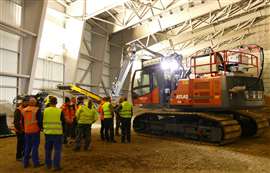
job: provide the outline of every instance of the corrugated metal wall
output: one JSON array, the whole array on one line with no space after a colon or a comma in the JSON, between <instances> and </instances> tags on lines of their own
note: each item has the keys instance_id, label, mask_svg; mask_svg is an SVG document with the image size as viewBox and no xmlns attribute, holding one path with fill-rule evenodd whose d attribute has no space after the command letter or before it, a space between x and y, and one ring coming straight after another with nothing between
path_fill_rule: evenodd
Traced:
<instances>
[{"instance_id":1,"label":"corrugated metal wall","mask_svg":"<svg viewBox=\"0 0 270 173\"><path fill-rule=\"evenodd\" d=\"M0 72L4 72L9 73L16 74L18 73L19 51L19 47L20 37L11 33L9 33L0 28ZM8 0L0 0L0 21L9 24L20 27L21 23L21 13L22 11L21 0L12 1ZM4 102L8 101L10 102L16 97L17 93L17 86L18 86L16 77L12 77L0 76L0 101Z\"/></svg>"},{"instance_id":2,"label":"corrugated metal wall","mask_svg":"<svg viewBox=\"0 0 270 173\"><path fill-rule=\"evenodd\" d=\"M90 87L86 85L91 85L91 66L93 65L91 61L87 58L88 54L87 48L86 48L84 43L82 41L80 49L80 55L78 61L76 73L76 77L75 82L80 83L86 86L81 86L88 90L90 90ZM92 36L89 30L87 28L83 33L83 38L87 41L85 42L89 45L93 44L91 43L92 39ZM82 81L83 75L84 77L85 72L87 73L84 79ZM88 68L90 64L90 69L88 69ZM91 46L88 47L91 49ZM86 27L88 27L87 25Z\"/></svg>"},{"instance_id":3,"label":"corrugated metal wall","mask_svg":"<svg viewBox=\"0 0 270 173\"><path fill-rule=\"evenodd\" d=\"M91 90L92 82L91 77L92 73L96 73L92 71L92 66L94 66L97 58L100 61L102 61L102 57L97 56L102 54L102 53L94 51L89 54L87 48L83 42L81 44L80 52L80 56L78 60L75 83L80 83L82 87L88 90ZM103 69L102 76L99 76L102 78L106 88L108 89L111 88L110 79L110 61L109 44L107 44L107 47L105 51L104 64ZM86 43L91 51L93 45L96 44L92 38L94 37L94 38L98 40L101 39L103 40L106 36L100 35L102 34L97 35L96 33L91 32L91 26L88 24L86 24L86 30L85 28L83 38L85 39ZM99 86L99 90L98 90L100 95L105 95L104 89L103 88L101 84ZM82 79L85 74L85 76L83 80ZM89 66L90 64L90 68L88 68ZM93 56L90 58L88 57ZM96 85L94 88L97 87ZM105 50L100 50L103 51Z\"/></svg>"},{"instance_id":4,"label":"corrugated metal wall","mask_svg":"<svg viewBox=\"0 0 270 173\"><path fill-rule=\"evenodd\" d=\"M40 50L37 63L37 67L33 87L33 92L34 94L44 89L47 90L51 90L56 89L56 85L63 83L64 79L64 65L63 60L65 36L65 17L60 13L54 10L49 8L47 11L44 25L44 29L42 35Z\"/></svg>"}]
</instances>

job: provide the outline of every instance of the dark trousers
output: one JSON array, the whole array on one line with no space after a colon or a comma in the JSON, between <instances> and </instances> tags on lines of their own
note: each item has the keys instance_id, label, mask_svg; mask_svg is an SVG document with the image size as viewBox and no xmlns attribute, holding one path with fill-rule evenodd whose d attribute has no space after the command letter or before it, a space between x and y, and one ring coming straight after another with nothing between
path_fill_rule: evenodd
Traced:
<instances>
[{"instance_id":1,"label":"dark trousers","mask_svg":"<svg viewBox=\"0 0 270 173\"><path fill-rule=\"evenodd\" d=\"M130 135L131 137L131 130L130 132L131 126L131 118L121 118L121 142L125 142L126 139L128 143L129 142L131 141L130 137L131 139Z\"/></svg>"},{"instance_id":2,"label":"dark trousers","mask_svg":"<svg viewBox=\"0 0 270 173\"><path fill-rule=\"evenodd\" d=\"M81 141L83 138L85 143L84 147L84 150L87 150L89 147L91 140L91 124L78 124L77 127L76 145L75 148L77 150L79 150L81 145Z\"/></svg>"},{"instance_id":3,"label":"dark trousers","mask_svg":"<svg viewBox=\"0 0 270 173\"><path fill-rule=\"evenodd\" d=\"M64 136L64 143L65 143L69 142L67 140L68 137L75 138L76 134L75 136L75 132L74 123L70 124L66 123L65 125Z\"/></svg>"},{"instance_id":4,"label":"dark trousers","mask_svg":"<svg viewBox=\"0 0 270 173\"><path fill-rule=\"evenodd\" d=\"M114 141L114 133L113 122L113 118L104 118L105 133L105 137L108 142L110 141Z\"/></svg>"},{"instance_id":5,"label":"dark trousers","mask_svg":"<svg viewBox=\"0 0 270 173\"><path fill-rule=\"evenodd\" d=\"M60 168L61 154L62 144L62 140L63 136L61 135L47 135L46 133L45 138L45 162L47 167L50 168L52 167L52 163L53 163L53 167L57 169L58 168ZM54 151L53 162L52 159L52 153L53 149Z\"/></svg>"},{"instance_id":6,"label":"dark trousers","mask_svg":"<svg viewBox=\"0 0 270 173\"><path fill-rule=\"evenodd\" d=\"M22 159L23 157L24 143L24 138L25 134L23 133L16 133L17 139L17 144L16 155L16 159Z\"/></svg>"},{"instance_id":7,"label":"dark trousers","mask_svg":"<svg viewBox=\"0 0 270 173\"><path fill-rule=\"evenodd\" d=\"M119 132L121 121L120 119L122 118L118 115L116 117L116 121L115 134L117 135L121 134Z\"/></svg>"},{"instance_id":8,"label":"dark trousers","mask_svg":"<svg viewBox=\"0 0 270 173\"><path fill-rule=\"evenodd\" d=\"M105 136L104 132L105 134L105 129L104 120L101 120L101 125L100 132L100 136L102 140L105 140Z\"/></svg>"},{"instance_id":9,"label":"dark trousers","mask_svg":"<svg viewBox=\"0 0 270 173\"><path fill-rule=\"evenodd\" d=\"M39 157L38 150L40 142L40 133L34 133L32 134L25 134L24 152L24 156L23 161L24 167L27 167L29 164L29 158L31 152L32 154L32 159L34 167L39 165Z\"/></svg>"}]
</instances>

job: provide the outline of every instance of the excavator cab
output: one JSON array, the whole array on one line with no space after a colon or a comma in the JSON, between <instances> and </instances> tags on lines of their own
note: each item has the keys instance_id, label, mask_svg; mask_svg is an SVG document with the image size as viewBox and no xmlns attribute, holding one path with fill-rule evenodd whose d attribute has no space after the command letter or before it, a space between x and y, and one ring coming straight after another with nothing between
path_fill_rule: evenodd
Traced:
<instances>
[{"instance_id":1,"label":"excavator cab","mask_svg":"<svg viewBox=\"0 0 270 173\"><path fill-rule=\"evenodd\" d=\"M134 104L142 104L146 105L159 104L160 102L160 95L158 82L157 78L158 76L155 67L150 67L152 68L147 68L139 70L136 70L134 73L132 81L132 96Z\"/></svg>"},{"instance_id":2,"label":"excavator cab","mask_svg":"<svg viewBox=\"0 0 270 173\"><path fill-rule=\"evenodd\" d=\"M170 102L170 96L172 91L176 89L179 80L187 77L189 70L185 70L180 62L182 57L182 56L177 54L173 54L166 57L149 60L142 63L144 68L135 71L132 80L132 97L134 105L140 105L146 107L160 107L169 106Z\"/></svg>"}]
</instances>

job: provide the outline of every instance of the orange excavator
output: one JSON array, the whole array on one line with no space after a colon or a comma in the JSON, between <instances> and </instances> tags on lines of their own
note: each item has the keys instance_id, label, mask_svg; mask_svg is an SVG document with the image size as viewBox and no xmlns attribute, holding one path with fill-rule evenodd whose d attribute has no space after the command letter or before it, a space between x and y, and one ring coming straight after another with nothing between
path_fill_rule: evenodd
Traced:
<instances>
[{"instance_id":1,"label":"orange excavator","mask_svg":"<svg viewBox=\"0 0 270 173\"><path fill-rule=\"evenodd\" d=\"M142 61L142 69L136 70L132 78L132 96L133 104L140 107L133 121L133 127L135 132L154 135L182 137L205 142L221 144L221 145L234 142L242 136L252 136L262 134L269 125L267 119L255 110L264 106L264 87L262 78L264 59L263 48L256 45L244 45L234 49L219 51L214 51L211 49L207 49L199 51L187 58L175 53L169 56L163 56L150 60Z\"/></svg>"}]
</instances>

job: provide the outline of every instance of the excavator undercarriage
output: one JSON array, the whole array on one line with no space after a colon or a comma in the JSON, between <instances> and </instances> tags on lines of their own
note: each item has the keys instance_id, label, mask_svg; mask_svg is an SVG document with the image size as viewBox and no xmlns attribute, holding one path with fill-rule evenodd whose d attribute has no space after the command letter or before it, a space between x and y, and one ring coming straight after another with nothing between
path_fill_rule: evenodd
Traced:
<instances>
[{"instance_id":1,"label":"excavator undercarriage","mask_svg":"<svg viewBox=\"0 0 270 173\"><path fill-rule=\"evenodd\" d=\"M233 112L218 112L214 113L204 112L188 112L177 110L173 110L165 109L155 110L145 109L134 117L133 126L135 132L163 136L181 137L205 142L214 143L222 145L226 144L231 143L239 139L240 136L246 137L250 136L261 135L266 129L269 125L267 119L263 116L250 111L242 110L237 111Z\"/></svg>"}]
</instances>

